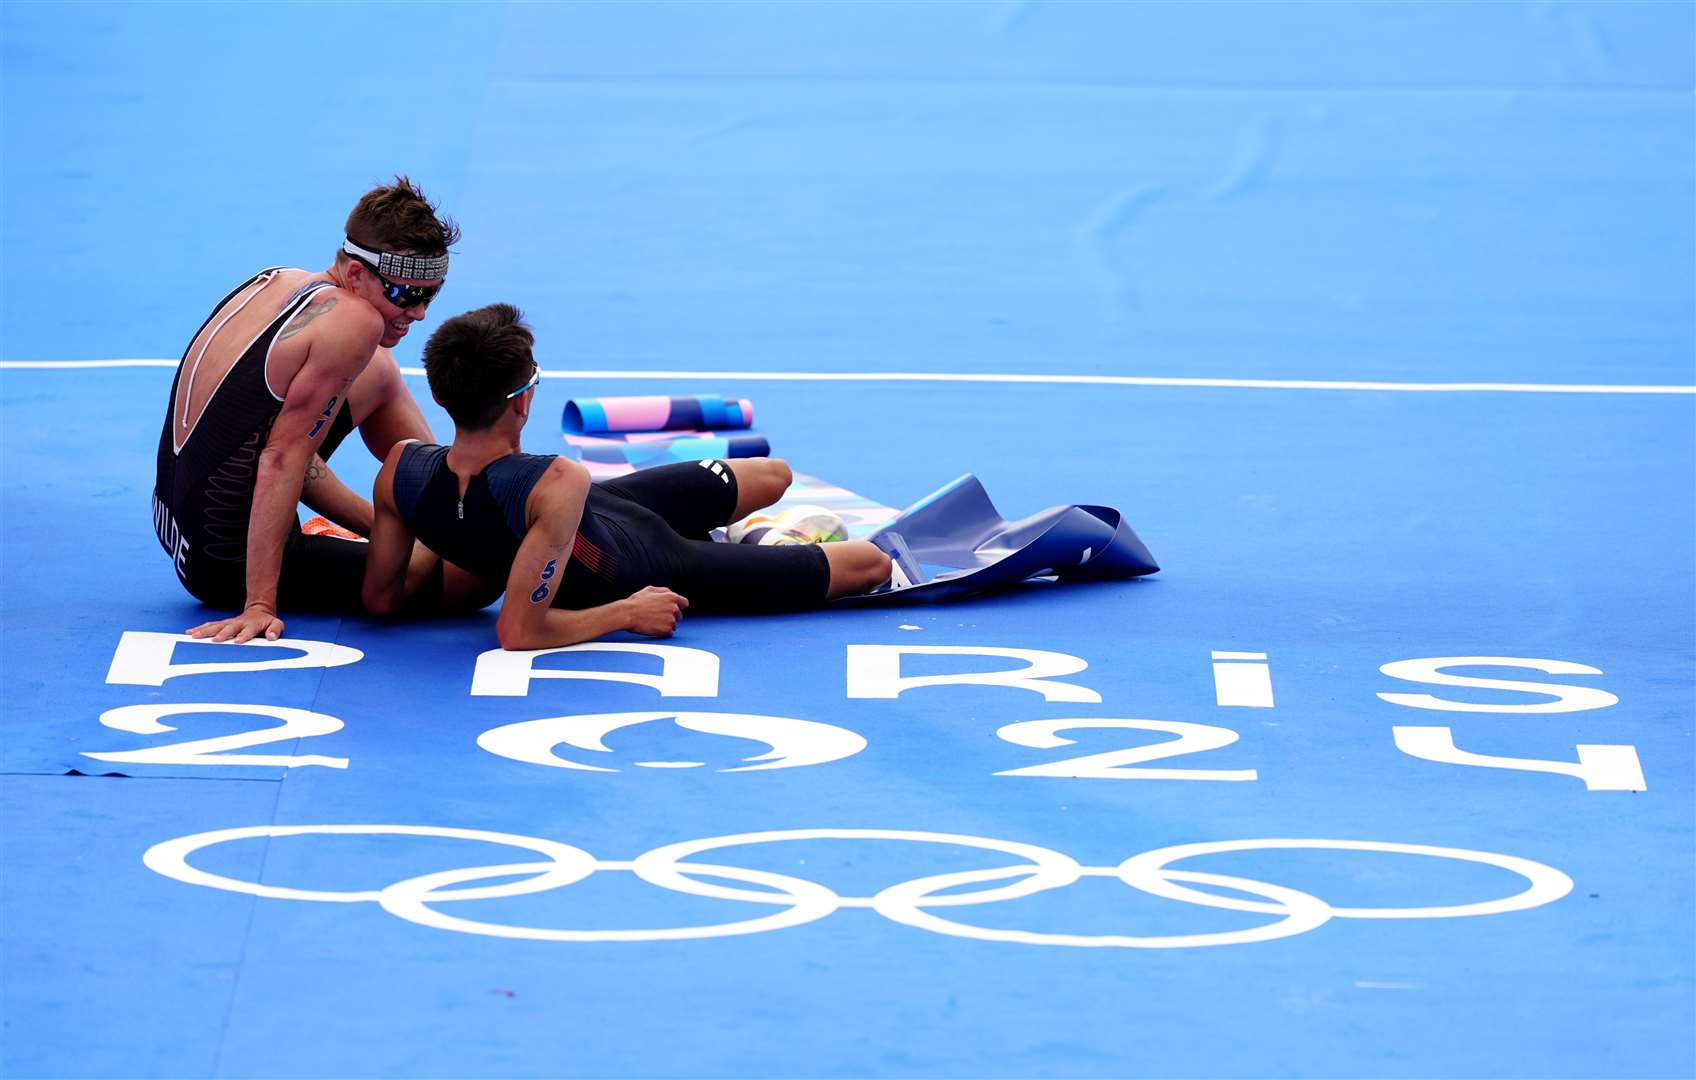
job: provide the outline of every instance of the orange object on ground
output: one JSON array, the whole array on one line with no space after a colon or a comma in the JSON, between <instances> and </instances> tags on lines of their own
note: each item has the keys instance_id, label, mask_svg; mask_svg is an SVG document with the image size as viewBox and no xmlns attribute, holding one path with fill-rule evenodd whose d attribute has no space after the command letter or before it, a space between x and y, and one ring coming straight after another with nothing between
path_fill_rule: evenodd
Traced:
<instances>
[{"instance_id":1,"label":"orange object on ground","mask_svg":"<svg viewBox=\"0 0 1696 1080\"><path fill-rule=\"evenodd\" d=\"M342 527L321 516L315 516L302 525L302 531L308 535L323 535L339 537L345 539L365 542L366 538L352 531Z\"/></svg>"}]
</instances>

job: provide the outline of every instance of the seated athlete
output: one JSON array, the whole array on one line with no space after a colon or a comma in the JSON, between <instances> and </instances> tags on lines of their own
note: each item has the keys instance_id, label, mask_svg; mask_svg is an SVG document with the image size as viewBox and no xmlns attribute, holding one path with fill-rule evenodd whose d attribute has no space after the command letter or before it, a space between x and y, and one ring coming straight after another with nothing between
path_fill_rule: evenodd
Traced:
<instances>
[{"instance_id":1,"label":"seated athlete","mask_svg":"<svg viewBox=\"0 0 1696 1080\"><path fill-rule=\"evenodd\" d=\"M209 606L241 612L194 627L189 634L218 641L281 636L283 609L359 611L366 545L336 536L304 535L295 514L299 502L361 535L371 531L371 506L332 474L324 462L355 426L378 459L401 439L429 439L430 430L389 351L425 313L447 276L448 248L460 234L408 179L363 195L346 221L346 237L329 269L316 273L277 266L254 275L219 302L190 342L174 379L158 450L153 515L157 533L186 591ZM421 548L409 561L424 603L435 603L441 580L459 607L476 601L463 593L466 580Z\"/></svg>"},{"instance_id":2,"label":"seated athlete","mask_svg":"<svg viewBox=\"0 0 1696 1080\"><path fill-rule=\"evenodd\" d=\"M455 421L455 441L448 447L407 440L391 450L373 485L374 524L364 582L365 607L378 616L402 611L412 586L407 567L415 539L466 571L506 590L496 629L503 649L537 649L576 643L622 629L660 638L672 634L685 608L737 612L796 610L874 588L890 578L890 559L864 540L774 547L713 542L708 533L778 500L792 479L782 460L756 458L674 464L592 485L584 467L564 457L522 454L519 443L541 375L532 355L533 335L516 308L498 303L449 319L431 336L423 352L432 395Z\"/></svg>"}]
</instances>

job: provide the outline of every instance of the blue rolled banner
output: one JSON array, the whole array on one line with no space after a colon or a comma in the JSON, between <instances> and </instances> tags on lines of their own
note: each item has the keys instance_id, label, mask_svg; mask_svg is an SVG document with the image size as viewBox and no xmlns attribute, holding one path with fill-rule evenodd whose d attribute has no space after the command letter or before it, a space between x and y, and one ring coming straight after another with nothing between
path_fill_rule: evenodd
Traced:
<instances>
[{"instance_id":1,"label":"blue rolled banner","mask_svg":"<svg viewBox=\"0 0 1696 1080\"><path fill-rule=\"evenodd\" d=\"M561 426L567 434L596 435L607 433L747 429L753 424L753 407L750 401L708 394L680 396L640 396L572 399L565 404Z\"/></svg>"}]
</instances>

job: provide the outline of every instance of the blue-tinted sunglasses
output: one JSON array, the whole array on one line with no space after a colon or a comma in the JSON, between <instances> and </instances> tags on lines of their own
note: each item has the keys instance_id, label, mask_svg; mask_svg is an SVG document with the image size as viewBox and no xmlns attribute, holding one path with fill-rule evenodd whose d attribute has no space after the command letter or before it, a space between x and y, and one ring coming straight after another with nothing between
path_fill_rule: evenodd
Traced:
<instances>
[{"instance_id":1,"label":"blue-tinted sunglasses","mask_svg":"<svg viewBox=\"0 0 1696 1080\"><path fill-rule=\"evenodd\" d=\"M354 259L367 267L383 287L385 299L395 307L404 310L430 303L440 291L442 285L429 286L406 284L393 281L379 272L375 264L358 255L351 255Z\"/></svg>"}]
</instances>

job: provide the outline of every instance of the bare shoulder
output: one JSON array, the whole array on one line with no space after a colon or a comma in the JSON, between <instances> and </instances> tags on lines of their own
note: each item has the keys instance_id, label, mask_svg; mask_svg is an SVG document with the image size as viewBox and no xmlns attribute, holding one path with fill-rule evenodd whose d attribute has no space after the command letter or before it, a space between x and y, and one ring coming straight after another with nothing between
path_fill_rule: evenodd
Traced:
<instances>
[{"instance_id":1,"label":"bare shoulder","mask_svg":"<svg viewBox=\"0 0 1696 1080\"><path fill-rule=\"evenodd\" d=\"M581 464L563 457L556 457L532 489L527 502L528 514L532 525L547 515L576 506L579 510L586 499L590 483L588 472Z\"/></svg>"},{"instance_id":2,"label":"bare shoulder","mask_svg":"<svg viewBox=\"0 0 1696 1080\"><path fill-rule=\"evenodd\" d=\"M581 499L586 495L591 482L587 469L579 463L564 457L556 457L538 482L536 490L540 493L545 487L550 497Z\"/></svg>"},{"instance_id":3,"label":"bare shoulder","mask_svg":"<svg viewBox=\"0 0 1696 1080\"><path fill-rule=\"evenodd\" d=\"M326 331L355 335L371 341L370 349L375 352L377 340L381 339L384 322L383 316L373 305L346 289L336 287L324 290L308 305L324 304L323 314Z\"/></svg>"},{"instance_id":4,"label":"bare shoulder","mask_svg":"<svg viewBox=\"0 0 1696 1080\"><path fill-rule=\"evenodd\" d=\"M384 509L393 505L393 482L400 461L407 447L418 442L418 439L403 439L396 442L390 449L378 471L374 484L374 505Z\"/></svg>"},{"instance_id":5,"label":"bare shoulder","mask_svg":"<svg viewBox=\"0 0 1696 1080\"><path fill-rule=\"evenodd\" d=\"M384 325L380 314L368 303L337 286L318 290L281 328L266 359L266 382L276 396L284 399L294 392L303 374L310 375L303 387L316 396L322 384L353 380L362 372L380 343Z\"/></svg>"},{"instance_id":6,"label":"bare shoulder","mask_svg":"<svg viewBox=\"0 0 1696 1080\"><path fill-rule=\"evenodd\" d=\"M548 464L548 483L567 483L573 487L589 488L589 471L578 461L573 461L569 458L556 458Z\"/></svg>"},{"instance_id":7,"label":"bare shoulder","mask_svg":"<svg viewBox=\"0 0 1696 1080\"><path fill-rule=\"evenodd\" d=\"M372 305L345 289L332 287L318 291L300 311L293 316L278 336L278 342L299 338L316 352L355 355L367 363L381 340L384 325L382 315Z\"/></svg>"},{"instance_id":8,"label":"bare shoulder","mask_svg":"<svg viewBox=\"0 0 1696 1080\"><path fill-rule=\"evenodd\" d=\"M383 469L391 473L396 468L407 447L421 441L412 437L396 441L390 448L384 460Z\"/></svg>"}]
</instances>

